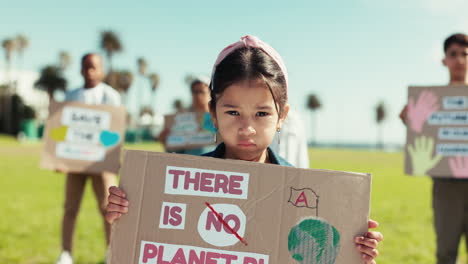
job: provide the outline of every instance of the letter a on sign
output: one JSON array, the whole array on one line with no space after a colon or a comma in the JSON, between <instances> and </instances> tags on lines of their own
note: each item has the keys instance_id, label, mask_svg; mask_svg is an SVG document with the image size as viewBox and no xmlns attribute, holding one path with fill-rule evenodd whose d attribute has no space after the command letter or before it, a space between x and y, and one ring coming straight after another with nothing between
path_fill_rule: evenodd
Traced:
<instances>
[{"instance_id":1,"label":"letter a on sign","mask_svg":"<svg viewBox=\"0 0 468 264\"><path fill-rule=\"evenodd\" d=\"M318 207L319 197L313 190L309 188L297 189L291 187L290 197L289 198L288 202L292 204L293 206L298 207L303 207L313 209L317 209L317 216L318 214Z\"/></svg>"}]
</instances>

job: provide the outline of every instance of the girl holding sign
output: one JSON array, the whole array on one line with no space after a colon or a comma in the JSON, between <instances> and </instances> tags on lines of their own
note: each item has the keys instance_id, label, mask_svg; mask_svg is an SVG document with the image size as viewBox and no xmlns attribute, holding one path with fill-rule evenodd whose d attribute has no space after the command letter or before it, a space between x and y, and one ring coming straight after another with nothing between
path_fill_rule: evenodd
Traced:
<instances>
[{"instance_id":1,"label":"girl holding sign","mask_svg":"<svg viewBox=\"0 0 468 264\"><path fill-rule=\"evenodd\" d=\"M218 158L242 160L291 166L290 164L271 150L268 146L272 143L275 133L279 133L282 125L288 113L287 94L288 75L282 57L271 47L254 36L245 36L239 41L225 48L219 55L214 65L210 87L211 93L210 111L213 122L223 141L214 151L204 155ZM375 263L374 259L378 256L377 245L383 239L382 234L378 232L367 232L366 234L355 238L357 251L361 252L364 263ZM123 191L116 187L111 186L106 218L111 223L128 211L128 202ZM374 228L378 226L377 222L370 220L368 224L369 228Z\"/></svg>"}]
</instances>

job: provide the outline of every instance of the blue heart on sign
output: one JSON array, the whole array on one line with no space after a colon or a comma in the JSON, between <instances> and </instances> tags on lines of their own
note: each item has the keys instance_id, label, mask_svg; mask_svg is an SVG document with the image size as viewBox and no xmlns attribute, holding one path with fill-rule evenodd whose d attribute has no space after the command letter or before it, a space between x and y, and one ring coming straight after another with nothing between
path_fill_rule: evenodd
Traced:
<instances>
[{"instance_id":1,"label":"blue heart on sign","mask_svg":"<svg viewBox=\"0 0 468 264\"><path fill-rule=\"evenodd\" d=\"M102 144L106 147L110 147L116 145L120 140L120 135L117 133L109 131L102 131L100 135L100 140Z\"/></svg>"}]
</instances>

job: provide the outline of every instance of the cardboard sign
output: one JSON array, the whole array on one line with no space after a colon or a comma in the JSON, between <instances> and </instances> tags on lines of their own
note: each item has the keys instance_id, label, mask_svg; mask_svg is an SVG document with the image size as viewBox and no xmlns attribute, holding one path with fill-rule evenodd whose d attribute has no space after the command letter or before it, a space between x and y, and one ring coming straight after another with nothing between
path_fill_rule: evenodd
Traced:
<instances>
[{"instance_id":1,"label":"cardboard sign","mask_svg":"<svg viewBox=\"0 0 468 264\"><path fill-rule=\"evenodd\" d=\"M95 173L108 172L117 173L120 167L121 147L124 137L126 111L124 107L118 107L103 105L90 105L74 102L59 103L55 102L51 102L49 109L49 118L46 124L44 136L44 149L41 162L41 167L48 169L59 169L66 172L78 172Z\"/></svg>"},{"instance_id":2,"label":"cardboard sign","mask_svg":"<svg viewBox=\"0 0 468 264\"><path fill-rule=\"evenodd\" d=\"M108 259L113 264L123 263L156 264L266 264L320 263L359 264L363 262L355 246L354 237L365 233L367 229L371 181L371 175L344 172L293 168L277 165L176 154L126 151L121 174L120 186L126 193L129 200L129 211L114 223Z\"/></svg>"},{"instance_id":3,"label":"cardboard sign","mask_svg":"<svg viewBox=\"0 0 468 264\"><path fill-rule=\"evenodd\" d=\"M409 87L407 121L407 141L405 149L405 173L412 175L427 175L440 178L468 178L468 86L434 86L432 87Z\"/></svg>"},{"instance_id":4,"label":"cardboard sign","mask_svg":"<svg viewBox=\"0 0 468 264\"><path fill-rule=\"evenodd\" d=\"M191 149L198 148L215 144L214 137L215 129L211 121L210 114L201 112L186 112L173 115L169 115L165 116L165 127L170 130L169 134L166 141L166 150L173 151L183 149Z\"/></svg>"}]
</instances>

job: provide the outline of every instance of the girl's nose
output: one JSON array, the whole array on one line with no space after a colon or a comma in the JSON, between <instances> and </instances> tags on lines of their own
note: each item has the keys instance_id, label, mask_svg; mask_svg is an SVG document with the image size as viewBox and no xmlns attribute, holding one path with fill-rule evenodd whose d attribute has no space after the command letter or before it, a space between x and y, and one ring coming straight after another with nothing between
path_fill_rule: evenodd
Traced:
<instances>
[{"instance_id":1,"label":"girl's nose","mask_svg":"<svg viewBox=\"0 0 468 264\"><path fill-rule=\"evenodd\" d=\"M251 126L250 125L248 126L244 126L239 129L239 135L244 136L251 136L256 134L256 133L255 129Z\"/></svg>"},{"instance_id":2,"label":"girl's nose","mask_svg":"<svg viewBox=\"0 0 468 264\"><path fill-rule=\"evenodd\" d=\"M251 136L256 134L256 132L254 128L251 123L251 120L247 119L249 118L244 118L241 122L242 124L238 131L240 136Z\"/></svg>"}]
</instances>

